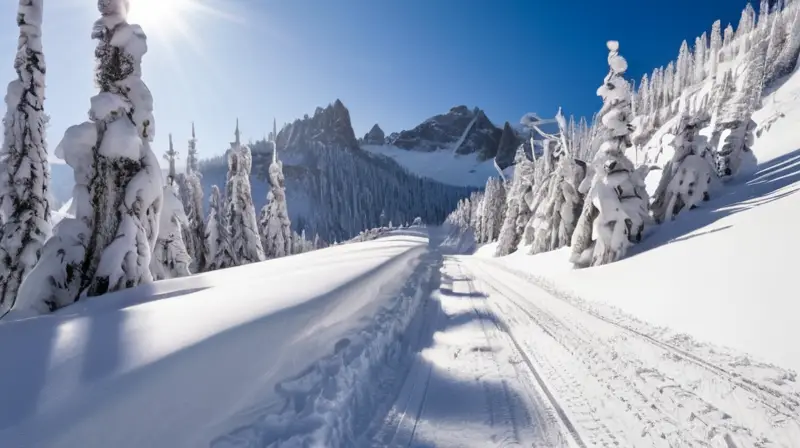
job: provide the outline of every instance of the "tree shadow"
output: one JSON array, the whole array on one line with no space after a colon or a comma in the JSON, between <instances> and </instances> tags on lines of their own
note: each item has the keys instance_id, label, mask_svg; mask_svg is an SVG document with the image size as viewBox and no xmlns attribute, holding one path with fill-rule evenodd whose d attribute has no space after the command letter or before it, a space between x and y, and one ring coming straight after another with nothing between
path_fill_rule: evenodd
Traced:
<instances>
[{"instance_id":1,"label":"tree shadow","mask_svg":"<svg viewBox=\"0 0 800 448\"><path fill-rule=\"evenodd\" d=\"M800 187L796 183L800 181L800 149L798 149L759 165L755 173L747 179L730 183L721 189L721 195L703 204L696 209L683 212L673 221L664 223L657 227L654 232L645 238L642 242L631 247L628 258L632 257L657 247L677 241L682 241L699 236L690 233L714 223L724 218L786 197L796 193ZM733 224L720 229L712 229L706 234L730 228Z\"/></svg>"}]
</instances>

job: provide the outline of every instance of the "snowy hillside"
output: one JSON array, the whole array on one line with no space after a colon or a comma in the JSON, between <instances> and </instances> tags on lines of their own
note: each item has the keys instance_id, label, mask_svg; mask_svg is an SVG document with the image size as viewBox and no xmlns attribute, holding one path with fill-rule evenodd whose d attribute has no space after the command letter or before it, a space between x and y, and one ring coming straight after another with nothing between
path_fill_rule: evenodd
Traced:
<instances>
[{"instance_id":1,"label":"snowy hillside","mask_svg":"<svg viewBox=\"0 0 800 448\"><path fill-rule=\"evenodd\" d=\"M498 176L498 172L493 159L485 160L479 160L478 155L474 153L461 155L442 150L430 152L411 151L390 145L362 145L362 149L371 153L387 157L395 161L401 166L413 174L434 180L447 185L466 186L482 188L489 177Z\"/></svg>"},{"instance_id":2,"label":"snowy hillside","mask_svg":"<svg viewBox=\"0 0 800 448\"><path fill-rule=\"evenodd\" d=\"M760 359L800 371L800 350L791 341L800 340L800 329L796 324L796 316L800 315L800 304L796 299L793 255L800 250L800 240L794 237L794 218L800 211L800 135L796 132L800 118L800 72L796 72L763 100L763 107L752 116L758 125L753 151L758 163L753 173L719 190L719 197L657 228L625 259L609 265L585 270L573 270L569 261L569 248L533 256L524 248L498 262L539 278L563 292L572 292L581 298L618 307L654 324L756 355ZM479 255L493 257L496 243L480 248ZM670 130L671 121L656 133L655 140ZM650 161L656 161L656 153L650 152Z\"/></svg>"}]
</instances>

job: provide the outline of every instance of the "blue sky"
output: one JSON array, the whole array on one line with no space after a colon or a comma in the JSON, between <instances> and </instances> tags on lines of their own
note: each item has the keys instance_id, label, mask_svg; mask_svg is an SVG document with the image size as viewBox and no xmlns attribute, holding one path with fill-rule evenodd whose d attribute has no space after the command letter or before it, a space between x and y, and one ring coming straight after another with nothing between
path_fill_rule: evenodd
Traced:
<instances>
[{"instance_id":1,"label":"blue sky","mask_svg":"<svg viewBox=\"0 0 800 448\"><path fill-rule=\"evenodd\" d=\"M151 50L144 58L144 78L154 95L157 130L154 150L164 152L169 131L174 134L177 149L184 152L192 121L196 121L201 156L221 154L231 140L235 120L238 115L245 140L260 138L270 130L273 116L283 124L339 98L349 108L356 133L361 136L377 121L387 133L413 127L426 118L460 104L482 107L496 124L516 120L527 111L551 116L560 104L567 113L590 116L601 104L595 92L607 71L605 41L616 38L630 66L629 76L635 79L674 58L683 38L692 41L717 19L737 25L745 0L674 0L664 3L650 0L577 1L432 0L154 0L159 2L197 2L203 5L177 16L165 13L159 18L140 10ZM52 116L48 139L52 153L67 127L85 120L89 99L94 93L91 27L98 14L93 0L45 0L44 43L48 68L46 109ZM0 85L13 78L12 64L18 30L14 25L16 1L0 1L0 16L7 24L0 27ZM131 0L134 9L141 2L153 4L153 0Z\"/></svg>"}]
</instances>

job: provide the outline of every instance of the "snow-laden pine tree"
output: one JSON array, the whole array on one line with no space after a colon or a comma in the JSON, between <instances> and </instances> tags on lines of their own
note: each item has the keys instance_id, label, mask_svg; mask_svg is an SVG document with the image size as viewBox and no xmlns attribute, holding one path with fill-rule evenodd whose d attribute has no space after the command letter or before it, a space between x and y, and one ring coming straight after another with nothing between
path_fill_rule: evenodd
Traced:
<instances>
[{"instance_id":1,"label":"snow-laden pine tree","mask_svg":"<svg viewBox=\"0 0 800 448\"><path fill-rule=\"evenodd\" d=\"M203 272L206 268L207 249L205 243L205 227L203 206L204 196L201 180L202 175L199 171L199 165L195 127L193 122L192 127L192 136L188 143L187 164L184 179L188 197L182 199L188 222L188 231L185 236L187 247L192 247L191 255L194 263L193 267L196 272Z\"/></svg>"},{"instance_id":2,"label":"snow-laden pine tree","mask_svg":"<svg viewBox=\"0 0 800 448\"><path fill-rule=\"evenodd\" d=\"M619 43L610 40L608 59L610 70L598 92L605 102L600 114L603 123L611 131L608 140L603 143L594 160L590 187L571 242L572 250L571 261L578 267L601 265L622 259L631 243L640 241L649 218L648 209L648 198L644 183L647 165L635 171L632 163L623 153L631 145L629 136L633 129L631 125L629 83L622 77L627 69L627 61L618 53Z\"/></svg>"},{"instance_id":3,"label":"snow-laden pine tree","mask_svg":"<svg viewBox=\"0 0 800 448\"><path fill-rule=\"evenodd\" d=\"M51 235L49 192L50 177L45 138L45 116L43 107L45 86L45 63L42 47L42 0L19 0L17 22L20 32L14 66L17 76L8 86L6 98L7 111L4 121L4 132L2 148L0 152L0 318L14 305L20 284L37 263L46 240Z\"/></svg>"},{"instance_id":4,"label":"snow-laden pine tree","mask_svg":"<svg viewBox=\"0 0 800 448\"><path fill-rule=\"evenodd\" d=\"M712 77L716 76L719 65L719 54L722 47L721 22L718 20L713 23L710 37L709 56L708 55L709 63L709 73Z\"/></svg>"},{"instance_id":5,"label":"snow-laden pine tree","mask_svg":"<svg viewBox=\"0 0 800 448\"><path fill-rule=\"evenodd\" d=\"M532 163L527 157L524 151L524 146L520 145L515 155L514 172L506 203L506 212L500 234L495 256L504 256L516 251L524 232L524 224L531 218L525 196L530 190L532 186L533 169ZM523 221L522 227L518 221Z\"/></svg>"},{"instance_id":6,"label":"snow-laden pine tree","mask_svg":"<svg viewBox=\"0 0 800 448\"><path fill-rule=\"evenodd\" d=\"M774 66L773 77L768 82L779 78L785 76L795 69L800 53L800 6L795 6L795 11L790 15L789 22L789 30L785 40L785 44L778 54Z\"/></svg>"},{"instance_id":7,"label":"snow-laden pine tree","mask_svg":"<svg viewBox=\"0 0 800 448\"><path fill-rule=\"evenodd\" d=\"M208 251L207 260L207 271L211 271L236 266L230 241L223 201L218 186L212 185L209 206L209 215L206 223L205 240L205 245Z\"/></svg>"},{"instance_id":8,"label":"snow-laden pine tree","mask_svg":"<svg viewBox=\"0 0 800 448\"><path fill-rule=\"evenodd\" d=\"M681 211L691 209L710 198L710 190L713 175L711 165L710 149L705 138L699 135L697 122L685 114L681 117L675 137L671 143L674 149L674 156L663 168L662 175L651 205L654 220L658 223L674 219Z\"/></svg>"},{"instance_id":9,"label":"snow-laden pine tree","mask_svg":"<svg viewBox=\"0 0 800 448\"><path fill-rule=\"evenodd\" d=\"M154 134L153 99L141 78L141 60L147 49L146 37L141 28L126 22L128 2L124 0L99 0L97 5L102 17L95 23L92 37L98 41L95 53L98 60L95 79L100 92L91 99L90 121L69 128L55 152L74 169L75 183L73 197L76 213L75 217L63 219L54 230L54 235L45 245L41 260L24 281L18 295L18 308L40 312L51 311L73 303L83 296L95 296L152 281L150 262L158 231L163 193L162 176L157 158L149 146Z\"/></svg>"},{"instance_id":10,"label":"snow-laden pine tree","mask_svg":"<svg viewBox=\"0 0 800 448\"><path fill-rule=\"evenodd\" d=\"M269 167L269 180L270 190L267 196L267 204L262 208L261 227L261 233L263 237L263 245L265 256L269 258L278 258L292 254L292 238L291 223L288 212L282 163L277 156L277 145L275 145L272 152L273 156L272 162Z\"/></svg>"},{"instance_id":11,"label":"snow-laden pine tree","mask_svg":"<svg viewBox=\"0 0 800 448\"><path fill-rule=\"evenodd\" d=\"M183 205L177 196L173 186L167 185L164 189L164 197L158 236L153 252L150 268L154 279L159 280L183 277L191 275L189 267L191 260L182 237L182 228L186 226L188 221L183 209Z\"/></svg>"},{"instance_id":12,"label":"snow-laden pine tree","mask_svg":"<svg viewBox=\"0 0 800 448\"><path fill-rule=\"evenodd\" d=\"M542 199L536 211L532 222L534 237L530 251L531 255L554 250L569 245L583 206L583 197L579 191L579 187L586 174L586 164L579 160L570 158L565 153L558 159L556 171L552 172L547 180L549 184L546 197Z\"/></svg>"},{"instance_id":13,"label":"snow-laden pine tree","mask_svg":"<svg viewBox=\"0 0 800 448\"><path fill-rule=\"evenodd\" d=\"M705 73L707 46L707 37L704 32L702 35L696 38L694 56L694 65L693 84L702 82L705 78Z\"/></svg>"},{"instance_id":14,"label":"snow-laden pine tree","mask_svg":"<svg viewBox=\"0 0 800 448\"><path fill-rule=\"evenodd\" d=\"M241 144L238 119L235 134L235 141L231 143L231 148L228 155L229 173L226 188L226 216L230 241L234 260L237 266L264 260L264 255L251 191L250 176L252 164L252 157L249 147Z\"/></svg>"},{"instance_id":15,"label":"snow-laden pine tree","mask_svg":"<svg viewBox=\"0 0 800 448\"><path fill-rule=\"evenodd\" d=\"M496 241L498 237L503 223L506 198L505 186L503 180L499 178L490 178L487 182L484 198L483 211L482 241L487 243Z\"/></svg>"},{"instance_id":16,"label":"snow-laden pine tree","mask_svg":"<svg viewBox=\"0 0 800 448\"><path fill-rule=\"evenodd\" d=\"M150 263L150 267L154 280L160 280L187 276L191 274L189 267L192 261L183 238L184 229L188 229L188 220L184 211L184 207L177 195L178 184L176 169L176 162L178 158L178 153L174 147L171 133L169 139L169 149L164 155L169 167L163 193L163 201L157 239L153 252L153 256Z\"/></svg>"},{"instance_id":17,"label":"snow-laden pine tree","mask_svg":"<svg viewBox=\"0 0 800 448\"><path fill-rule=\"evenodd\" d=\"M738 87L729 100L723 105L716 124L716 131L718 144L715 154L715 164L716 174L723 180L727 180L737 175L745 158L750 156L750 148L753 143L756 124L751 118L760 101L763 84L767 42L763 40L759 43L755 43L747 57Z\"/></svg>"}]
</instances>

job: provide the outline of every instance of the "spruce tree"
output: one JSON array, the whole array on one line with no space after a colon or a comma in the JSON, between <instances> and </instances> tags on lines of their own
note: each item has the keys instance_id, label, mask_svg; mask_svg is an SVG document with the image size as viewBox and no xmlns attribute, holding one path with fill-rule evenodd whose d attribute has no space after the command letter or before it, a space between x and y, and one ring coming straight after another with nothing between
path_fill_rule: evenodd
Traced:
<instances>
[{"instance_id":1,"label":"spruce tree","mask_svg":"<svg viewBox=\"0 0 800 448\"><path fill-rule=\"evenodd\" d=\"M209 206L209 214L206 226L205 237L208 254L206 271L211 271L236 266L236 264L231 247L223 201L219 189L216 185L212 185Z\"/></svg>"},{"instance_id":2,"label":"spruce tree","mask_svg":"<svg viewBox=\"0 0 800 448\"><path fill-rule=\"evenodd\" d=\"M238 119L235 134L235 140L231 145L228 156L229 169L228 182L226 186L226 216L232 252L236 265L242 265L264 260L264 254L261 241L251 192L250 175L252 164L252 157L249 147L241 143Z\"/></svg>"},{"instance_id":3,"label":"spruce tree","mask_svg":"<svg viewBox=\"0 0 800 448\"><path fill-rule=\"evenodd\" d=\"M610 70L598 92L604 102L600 115L603 123L609 130L608 138L601 147L594 160L591 187L587 193L583 208L571 240L572 251L571 260L578 267L601 265L618 260L624 256L630 244L640 240L648 220L648 198L644 183L644 169L635 170L633 164L623 153L631 146L630 135L632 131L628 85L623 76L627 68L627 61L618 53L619 44L612 40L608 43L609 53L608 59Z\"/></svg>"},{"instance_id":4,"label":"spruce tree","mask_svg":"<svg viewBox=\"0 0 800 448\"><path fill-rule=\"evenodd\" d=\"M24 281L18 295L18 305L40 312L47 312L71 304L84 295L95 296L153 281L149 266L158 231L163 191L162 177L157 158L149 147L154 134L153 101L149 91L141 78L141 60L147 49L145 36L141 28L126 22L128 2L124 0L99 0L97 5L102 17L95 23L92 37L98 41L96 50L97 64L95 79L100 91L91 101L90 121L68 129L56 152L74 169L75 185L73 197L76 207L76 217L62 220L44 247L42 259Z\"/></svg>"},{"instance_id":5,"label":"spruce tree","mask_svg":"<svg viewBox=\"0 0 800 448\"><path fill-rule=\"evenodd\" d=\"M267 197L267 203L262 210L261 227L264 251L267 258L278 258L292 254L292 239L291 222L289 218L286 197L282 164L277 156L277 144L273 148L273 158L269 168L269 178L270 190Z\"/></svg>"},{"instance_id":6,"label":"spruce tree","mask_svg":"<svg viewBox=\"0 0 800 448\"><path fill-rule=\"evenodd\" d=\"M188 143L187 161L185 178L185 182L191 195L187 200L185 211L188 207L187 215L188 223L188 234L185 239L192 241L186 246L191 246L193 250L191 254L194 262L195 271L200 272L205 270L207 262L206 259L208 251L205 244L205 227L203 206L204 196L201 180L202 175L199 170L199 163L197 147L197 141L194 123L192 123L192 136Z\"/></svg>"},{"instance_id":7,"label":"spruce tree","mask_svg":"<svg viewBox=\"0 0 800 448\"><path fill-rule=\"evenodd\" d=\"M43 247L51 232L49 193L50 176L45 135L45 115L43 105L45 97L45 74L46 70L41 38L42 12L42 0L19 0L17 22L20 32L14 66L17 76L8 86L6 98L7 112L4 121L4 131L3 144L0 150L0 318L13 306L22 281L38 262Z\"/></svg>"},{"instance_id":8,"label":"spruce tree","mask_svg":"<svg viewBox=\"0 0 800 448\"><path fill-rule=\"evenodd\" d=\"M709 54L709 73L712 77L716 77L719 64L719 54L722 47L721 22L718 20L713 23L710 37Z\"/></svg>"},{"instance_id":9,"label":"spruce tree","mask_svg":"<svg viewBox=\"0 0 800 448\"><path fill-rule=\"evenodd\" d=\"M182 202L178 198L177 193L178 185L176 169L176 162L178 158L178 153L174 147L171 133L169 139L169 147L164 156L169 166L166 183L163 193L163 203L157 238L150 265L151 271L154 279L158 280L182 277L190 275L189 265L191 264L191 258L183 238L184 230L188 228L188 222Z\"/></svg>"}]
</instances>

